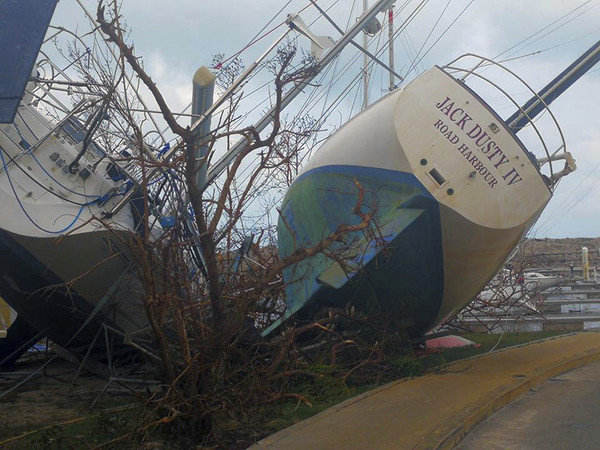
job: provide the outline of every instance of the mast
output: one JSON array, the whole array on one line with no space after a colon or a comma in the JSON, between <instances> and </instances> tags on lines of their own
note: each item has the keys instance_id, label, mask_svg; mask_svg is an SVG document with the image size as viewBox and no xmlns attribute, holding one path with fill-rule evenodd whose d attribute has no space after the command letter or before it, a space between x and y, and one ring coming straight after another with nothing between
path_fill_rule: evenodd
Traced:
<instances>
[{"instance_id":1,"label":"mast","mask_svg":"<svg viewBox=\"0 0 600 450\"><path fill-rule=\"evenodd\" d=\"M392 91L395 87L395 83L393 71L394 69L394 28L393 21L394 19L393 4L391 4L388 13L388 44L389 62L389 66L393 70L389 72L389 90Z\"/></svg>"},{"instance_id":2,"label":"mast","mask_svg":"<svg viewBox=\"0 0 600 450\"><path fill-rule=\"evenodd\" d=\"M347 45L353 43L353 40L377 14L388 9L394 0L380 0L362 16L356 22L322 57L318 62L312 75L292 87L284 96L281 101L280 110L283 111L293 99L303 91L326 66L332 62ZM246 146L247 142L243 139L236 143L231 149L209 168L204 184L197 188L203 190L217 178ZM221 102L223 98L232 94L234 90L230 89L199 118L192 127L192 131L200 133L200 126ZM275 113L275 106L254 124L254 129L259 133L272 123ZM125 194L121 200L108 214L113 215L129 202L133 194L133 189ZM176 145L163 155L162 160L167 159L180 149L180 145ZM260 60L277 45L274 43L263 55ZM289 33L289 29L278 39L279 43ZM241 77L248 77L248 69ZM240 86L239 81L235 81L234 86ZM149 176L153 175L157 169L153 169ZM251 69L258 67L257 63Z\"/></svg>"},{"instance_id":3,"label":"mast","mask_svg":"<svg viewBox=\"0 0 600 450\"><path fill-rule=\"evenodd\" d=\"M600 61L600 41L598 41L580 57L576 60L545 87L529 100L511 116L505 121L512 130L516 133L522 129L549 105L596 64Z\"/></svg>"},{"instance_id":4,"label":"mast","mask_svg":"<svg viewBox=\"0 0 600 450\"><path fill-rule=\"evenodd\" d=\"M368 96L369 80L368 67L369 59L367 55L363 53L363 101L362 110L364 110L368 107L369 103L369 94ZM363 31L362 38L362 45L364 49L368 50L368 38L367 33ZM368 0L363 0L363 15L367 13L368 7Z\"/></svg>"}]
</instances>

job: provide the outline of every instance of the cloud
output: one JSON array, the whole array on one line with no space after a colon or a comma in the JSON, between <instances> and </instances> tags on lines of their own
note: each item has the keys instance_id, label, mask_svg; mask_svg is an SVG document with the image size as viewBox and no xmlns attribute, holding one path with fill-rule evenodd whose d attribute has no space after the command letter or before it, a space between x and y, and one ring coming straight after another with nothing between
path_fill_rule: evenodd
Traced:
<instances>
[{"instance_id":1,"label":"cloud","mask_svg":"<svg viewBox=\"0 0 600 450\"><path fill-rule=\"evenodd\" d=\"M396 67L408 67L411 63L410 55L421 48L425 51L439 38L434 48L424 56L421 65L425 69L435 64L443 65L466 51L493 57L516 45L515 49L504 55L520 56L535 52L542 53L510 62L509 66L536 89L542 87L600 37L600 2L590 2L566 19L560 18L585 1L543 0L512 1L500 0L475 1L468 7L470 0L453 0L441 16L445 2L430 2L407 29L408 33L397 44ZM130 28L136 52L144 58L146 66L174 109L183 108L191 96L191 78L198 66L210 64L213 55L219 52L229 56L241 49L286 3L281 0L181 0L173 2L158 0L125 0L122 12ZM577 83L551 107L561 124L568 146L578 161L579 170L565 178L541 220L552 214L561 214L558 208L565 196L578 186L594 166L600 162L600 145L597 103L600 90L600 71L596 69ZM599 236L596 224L600 223L599 189L597 183L585 198L579 200L548 232L550 236ZM343 28L354 21L359 12L350 10L350 2L342 0L329 12ZM74 0L61 0L56 16L66 24L81 21L82 15L73 8ZM283 27L244 53L243 57L246 62L253 60L281 32ZM298 11L306 6L307 0L293 0L267 29L282 22L288 12ZM335 31L322 20L314 26L316 32L338 37ZM399 18L406 18L418 2L412 1L405 10L399 11L400 2L396 2ZM301 14L308 24L315 15L313 8L309 8ZM527 100L529 93L513 91L519 100ZM90 10L95 11L95 1L87 0ZM537 32L536 36L523 45L522 41ZM325 7L335 3L322 1ZM439 19L437 27L432 31L433 24ZM404 49L412 48L411 54Z\"/></svg>"},{"instance_id":2,"label":"cloud","mask_svg":"<svg viewBox=\"0 0 600 450\"><path fill-rule=\"evenodd\" d=\"M187 73L178 71L177 69L170 66L161 53L153 52L146 58L146 69L152 76L156 84L164 95L167 102L173 111L181 111L188 105L191 100L192 88L192 77Z\"/></svg>"}]
</instances>

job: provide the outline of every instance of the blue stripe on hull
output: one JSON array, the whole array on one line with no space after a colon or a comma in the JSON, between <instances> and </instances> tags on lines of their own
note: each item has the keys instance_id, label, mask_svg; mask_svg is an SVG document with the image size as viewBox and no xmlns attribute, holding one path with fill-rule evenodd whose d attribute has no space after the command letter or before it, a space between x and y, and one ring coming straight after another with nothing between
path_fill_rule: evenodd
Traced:
<instances>
[{"instance_id":1,"label":"blue stripe on hull","mask_svg":"<svg viewBox=\"0 0 600 450\"><path fill-rule=\"evenodd\" d=\"M296 247L312 247L342 224L356 225L362 221L359 215L353 213L359 199L359 183L364 196L361 212L376 210L375 219L371 224L369 232L360 231L349 234L343 243L334 243L330 249L330 257L320 254L292 266L283 272L287 285L288 317L312 304L340 307L350 303L366 310L380 310L384 313L413 320L412 334L422 333L430 327L440 308L443 295L443 260L439 208L438 203L411 173L357 166L336 165L320 167L304 174L295 181L284 200L279 227L279 244L281 257L287 257ZM332 262L337 258L343 258L349 267L345 275ZM373 235L381 238L375 242Z\"/></svg>"}]
</instances>

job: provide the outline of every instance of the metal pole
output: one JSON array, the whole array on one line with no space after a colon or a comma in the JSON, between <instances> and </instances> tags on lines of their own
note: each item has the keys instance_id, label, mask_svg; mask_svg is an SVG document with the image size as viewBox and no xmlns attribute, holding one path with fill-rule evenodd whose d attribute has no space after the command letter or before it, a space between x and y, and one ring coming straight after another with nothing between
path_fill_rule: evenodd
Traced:
<instances>
[{"instance_id":1,"label":"metal pole","mask_svg":"<svg viewBox=\"0 0 600 450\"><path fill-rule=\"evenodd\" d=\"M396 87L395 85L393 71L395 70L394 63L394 30L393 19L394 21L393 5L391 5L388 14L388 43L389 61L389 65L392 71L390 71L389 76L389 88L391 92Z\"/></svg>"},{"instance_id":2,"label":"metal pole","mask_svg":"<svg viewBox=\"0 0 600 450\"><path fill-rule=\"evenodd\" d=\"M600 61L600 41L598 41L545 87L509 118L505 122L515 133L524 127L582 76Z\"/></svg>"},{"instance_id":3,"label":"metal pole","mask_svg":"<svg viewBox=\"0 0 600 450\"><path fill-rule=\"evenodd\" d=\"M281 111L298 95L304 90L321 71L325 67L337 57L337 56L365 26L370 21L380 12L389 9L389 5L395 0L380 0L359 20L355 24L335 45L323 58L318 64L313 74L293 87L283 98L280 107ZM225 155L209 169L205 187L214 181L229 165L240 152L246 147L247 143L245 139L242 139ZM266 115L255 124L254 129L258 132L260 132L273 121L275 110L274 106Z\"/></svg>"},{"instance_id":4,"label":"metal pole","mask_svg":"<svg viewBox=\"0 0 600 450\"><path fill-rule=\"evenodd\" d=\"M385 70L395 77L401 82L405 79L395 71L395 69L387 65L382 61L375 55L360 45L353 41L349 43L354 46L358 50L365 54L373 61L380 66ZM315 0L309 0L313 5L326 20L342 35L344 35L344 32L319 5Z\"/></svg>"},{"instance_id":5,"label":"metal pole","mask_svg":"<svg viewBox=\"0 0 600 450\"><path fill-rule=\"evenodd\" d=\"M369 61L367 55L363 53L363 104L362 109L364 110L368 107L369 103L369 97L368 93L369 83L368 65ZM362 47L368 50L368 38L367 33L363 31ZM366 13L368 9L368 0L363 0L363 13L367 14Z\"/></svg>"}]
</instances>

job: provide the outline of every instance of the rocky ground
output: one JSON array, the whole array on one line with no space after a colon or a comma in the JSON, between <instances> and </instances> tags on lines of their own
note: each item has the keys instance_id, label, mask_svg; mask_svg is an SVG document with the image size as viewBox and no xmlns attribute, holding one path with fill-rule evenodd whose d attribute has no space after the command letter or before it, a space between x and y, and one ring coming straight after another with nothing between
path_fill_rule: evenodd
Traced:
<instances>
[{"instance_id":1,"label":"rocky ground","mask_svg":"<svg viewBox=\"0 0 600 450\"><path fill-rule=\"evenodd\" d=\"M522 263L527 268L552 269L568 269L572 263L576 268L581 267L581 251L582 247L588 247L590 266L592 268L596 266L600 269L600 237L597 238L574 238L552 239L547 238L541 239L527 239L521 244L513 257L513 262Z\"/></svg>"}]
</instances>

